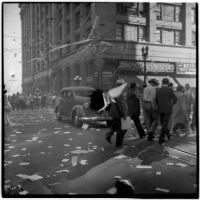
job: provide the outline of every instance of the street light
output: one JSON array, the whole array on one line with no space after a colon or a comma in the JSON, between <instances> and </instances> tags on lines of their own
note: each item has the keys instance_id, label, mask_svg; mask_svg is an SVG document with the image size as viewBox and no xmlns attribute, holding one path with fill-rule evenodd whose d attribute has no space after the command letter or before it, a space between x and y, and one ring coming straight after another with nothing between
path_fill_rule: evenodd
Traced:
<instances>
[{"instance_id":1,"label":"street light","mask_svg":"<svg viewBox=\"0 0 200 200\"><path fill-rule=\"evenodd\" d=\"M141 50L142 52L142 57L144 61L144 83L146 86L146 60L148 56L148 51L149 49L147 45L144 49L143 45Z\"/></svg>"}]
</instances>

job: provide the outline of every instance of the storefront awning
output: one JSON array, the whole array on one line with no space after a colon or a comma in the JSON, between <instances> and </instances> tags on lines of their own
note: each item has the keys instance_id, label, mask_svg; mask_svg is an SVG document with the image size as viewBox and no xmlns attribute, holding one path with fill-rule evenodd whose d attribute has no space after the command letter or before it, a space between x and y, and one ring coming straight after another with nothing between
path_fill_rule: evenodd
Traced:
<instances>
[{"instance_id":1,"label":"storefront awning","mask_svg":"<svg viewBox=\"0 0 200 200\"><path fill-rule=\"evenodd\" d=\"M176 88L177 84L172 77L166 76L147 76L147 82L151 79L156 79L159 83L161 86L162 82L163 77L164 78L168 78L171 83L173 83L173 84ZM144 80L144 76L136 76L143 82Z\"/></svg>"},{"instance_id":2,"label":"storefront awning","mask_svg":"<svg viewBox=\"0 0 200 200\"><path fill-rule=\"evenodd\" d=\"M176 79L179 83L180 85L185 86L185 84L189 84L191 88L192 87L196 87L196 78L176 78Z\"/></svg>"}]
</instances>

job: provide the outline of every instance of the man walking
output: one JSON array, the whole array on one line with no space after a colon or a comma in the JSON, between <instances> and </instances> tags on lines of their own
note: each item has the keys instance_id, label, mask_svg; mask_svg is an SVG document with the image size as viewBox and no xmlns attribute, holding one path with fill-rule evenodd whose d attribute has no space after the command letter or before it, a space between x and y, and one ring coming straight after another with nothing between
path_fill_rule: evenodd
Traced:
<instances>
[{"instance_id":1,"label":"man walking","mask_svg":"<svg viewBox=\"0 0 200 200\"><path fill-rule=\"evenodd\" d=\"M127 90L126 97L126 101L128 108L128 112L131 117L131 118L134 122L137 129L138 133L140 137L140 138L144 138L145 137L145 133L143 128L140 122L139 115L140 117L140 105L138 97L136 95L136 91L137 87L136 83L131 83L130 87Z\"/></svg>"},{"instance_id":2,"label":"man walking","mask_svg":"<svg viewBox=\"0 0 200 200\"><path fill-rule=\"evenodd\" d=\"M128 108L125 101L123 94L123 92L119 97L115 98L114 99L115 102L111 102L111 105L109 111L109 115L113 118L112 123L110 131L108 133L107 132L105 137L108 142L111 143L111 138L115 131L117 133L116 138L116 142L115 146L117 147L122 146L124 136L126 132L126 130L122 130L121 127L121 118L122 118L126 119L128 112ZM116 82L116 86L119 86L125 83L123 79L118 79Z\"/></svg>"},{"instance_id":3,"label":"man walking","mask_svg":"<svg viewBox=\"0 0 200 200\"><path fill-rule=\"evenodd\" d=\"M156 79L151 79L147 82L149 82L149 85L148 86L144 88L143 95L143 110L145 123L147 131L148 136L148 140L152 140L154 138L154 134L157 124L157 114L155 108L155 104L156 88L159 84Z\"/></svg>"},{"instance_id":4,"label":"man walking","mask_svg":"<svg viewBox=\"0 0 200 200\"><path fill-rule=\"evenodd\" d=\"M175 104L177 100L177 98L174 93L172 89L168 87L169 81L169 79L167 78L163 78L162 81L162 87L157 90L156 94L155 103L156 101L157 110L160 116L160 120L162 128L161 129L161 133L159 139L159 143L161 144L165 142L165 135L167 136L170 141L170 135L168 127L168 125L172 111L173 107L173 104Z\"/></svg>"}]
</instances>

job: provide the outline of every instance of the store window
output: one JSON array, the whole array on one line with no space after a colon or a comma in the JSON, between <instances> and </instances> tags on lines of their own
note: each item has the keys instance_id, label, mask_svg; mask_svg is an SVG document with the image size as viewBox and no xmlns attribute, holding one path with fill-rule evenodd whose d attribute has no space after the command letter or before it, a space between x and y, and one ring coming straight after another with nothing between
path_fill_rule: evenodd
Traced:
<instances>
[{"instance_id":1,"label":"store window","mask_svg":"<svg viewBox=\"0 0 200 200\"><path fill-rule=\"evenodd\" d=\"M123 25L121 24L117 24L116 27L116 39L118 40L122 40L123 38Z\"/></svg>"},{"instance_id":2,"label":"store window","mask_svg":"<svg viewBox=\"0 0 200 200\"><path fill-rule=\"evenodd\" d=\"M159 28L157 28L156 31L156 42L158 43L162 43L162 36L161 31L163 31Z\"/></svg>"},{"instance_id":3,"label":"store window","mask_svg":"<svg viewBox=\"0 0 200 200\"><path fill-rule=\"evenodd\" d=\"M197 9L193 8L191 10L191 20L192 24L196 24L196 10Z\"/></svg>"},{"instance_id":4,"label":"store window","mask_svg":"<svg viewBox=\"0 0 200 200\"><path fill-rule=\"evenodd\" d=\"M196 46L196 31L192 31L192 46Z\"/></svg>"}]
</instances>

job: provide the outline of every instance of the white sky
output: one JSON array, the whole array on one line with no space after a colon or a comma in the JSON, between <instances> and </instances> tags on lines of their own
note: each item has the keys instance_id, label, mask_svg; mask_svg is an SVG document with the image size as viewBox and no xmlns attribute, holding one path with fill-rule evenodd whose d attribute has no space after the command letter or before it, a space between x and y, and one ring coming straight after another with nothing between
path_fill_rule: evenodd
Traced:
<instances>
[{"instance_id":1,"label":"white sky","mask_svg":"<svg viewBox=\"0 0 200 200\"><path fill-rule=\"evenodd\" d=\"M3 64L4 72L4 82L8 93L12 93L21 92L22 77L21 52L21 25L20 16L19 14L20 10L18 6L18 3L4 3L3 6L3 36L4 54L4 60ZM11 77L12 74L15 74L14 78Z\"/></svg>"}]
</instances>

